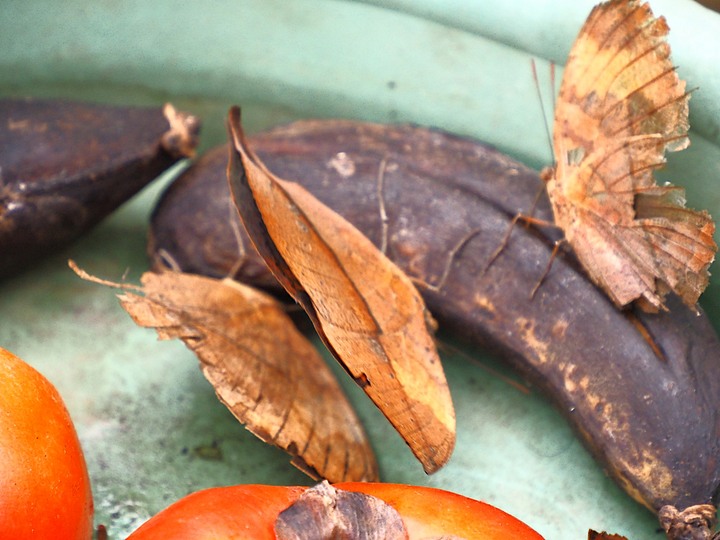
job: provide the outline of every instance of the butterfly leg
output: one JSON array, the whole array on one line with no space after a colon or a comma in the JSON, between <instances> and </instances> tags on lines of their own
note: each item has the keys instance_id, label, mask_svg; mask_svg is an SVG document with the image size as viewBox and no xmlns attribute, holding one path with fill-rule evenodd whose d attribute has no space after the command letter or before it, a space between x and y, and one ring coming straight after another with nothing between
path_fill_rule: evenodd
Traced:
<instances>
[{"instance_id":1,"label":"butterfly leg","mask_svg":"<svg viewBox=\"0 0 720 540\"><path fill-rule=\"evenodd\" d=\"M534 299L535 295L549 273L552 267L553 261L554 261L561 246L566 242L566 238L562 238L555 241L553 247L549 260L543 273L533 288L530 294L530 299Z\"/></svg>"},{"instance_id":2,"label":"butterfly leg","mask_svg":"<svg viewBox=\"0 0 720 540\"><path fill-rule=\"evenodd\" d=\"M502 240L499 245L491 255L487 263L482 271L481 275L485 275L495 261L506 247L509 241L512 231L517 223L521 218L521 214L516 214L512 220Z\"/></svg>"},{"instance_id":3,"label":"butterfly leg","mask_svg":"<svg viewBox=\"0 0 720 540\"><path fill-rule=\"evenodd\" d=\"M524 222L527 225L533 225L539 227L548 227L557 228L557 226L552 222L533 217L532 215L527 215L518 213L513 217L503 238L498 247L491 255L484 269L483 269L482 274L486 273L495 261L504 250L509 242L513 230L516 224L520 221Z\"/></svg>"},{"instance_id":4,"label":"butterfly leg","mask_svg":"<svg viewBox=\"0 0 720 540\"><path fill-rule=\"evenodd\" d=\"M387 256L389 221L386 209L384 194L385 175L388 166L387 159L383 158L379 164L377 178L377 187L378 209L381 226L381 235L379 247L383 254ZM440 278L436 284L432 284L422 279L413 276L409 276L413 283L418 287L432 290L438 292L443 286L447 279L451 269L453 261L460 251L480 230L472 231L462 238L448 253L446 265Z\"/></svg>"},{"instance_id":5,"label":"butterfly leg","mask_svg":"<svg viewBox=\"0 0 720 540\"><path fill-rule=\"evenodd\" d=\"M540 198L545 191L545 187L541 186L537 191L528 214L517 213L514 217L502 241L497 249L493 252L481 274L484 275L489 269L497 258L505 248L510 238L510 236L515 225L518 221L522 220L529 224L534 224L540 226L548 226L557 227L554 223L534 218L535 211Z\"/></svg>"},{"instance_id":6,"label":"butterfly leg","mask_svg":"<svg viewBox=\"0 0 720 540\"><path fill-rule=\"evenodd\" d=\"M454 260L458 254L467 244L473 238L482 231L479 229L474 229L460 239L460 241L448 252L445 267L441 276L435 285L416 278L411 278L415 284L422 287L436 292L440 291L446 282L452 268L452 265Z\"/></svg>"},{"instance_id":7,"label":"butterfly leg","mask_svg":"<svg viewBox=\"0 0 720 540\"><path fill-rule=\"evenodd\" d=\"M667 363L667 356L662 348L655 339L649 329L637 315L632 310L624 312L626 317L635 327L651 349L652 349L655 356L663 362Z\"/></svg>"}]
</instances>

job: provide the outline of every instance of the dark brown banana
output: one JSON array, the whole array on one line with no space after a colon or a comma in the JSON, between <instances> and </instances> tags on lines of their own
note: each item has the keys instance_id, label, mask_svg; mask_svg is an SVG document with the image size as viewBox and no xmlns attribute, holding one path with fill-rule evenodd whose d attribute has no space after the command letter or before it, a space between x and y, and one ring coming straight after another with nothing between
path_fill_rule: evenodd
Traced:
<instances>
[{"instance_id":1,"label":"dark brown banana","mask_svg":"<svg viewBox=\"0 0 720 540\"><path fill-rule=\"evenodd\" d=\"M421 292L440 325L477 344L493 348L552 399L605 469L632 497L660 515L670 538L681 539L693 527L710 537L720 478L720 342L705 315L697 316L673 298L668 313L652 314L619 311L586 277L570 253L560 253L532 299L530 294L548 265L554 237L518 223L506 242L509 224L517 213L529 213L542 185L536 173L485 145L441 132L410 126L384 126L344 121L304 121L255 136L250 144L274 174L298 182L360 229L421 285ZM225 176L227 150L222 147L204 157L166 192L155 211L149 249L156 261L171 260L185 271L219 276L228 274L253 285L274 286L231 211ZM533 215L540 219L552 219L544 192ZM680 511L701 504L687 515Z\"/></svg>"},{"instance_id":2,"label":"dark brown banana","mask_svg":"<svg viewBox=\"0 0 720 540\"><path fill-rule=\"evenodd\" d=\"M0 100L0 254L0 276L8 275L33 261L66 245L98 222L179 159L192 154L197 143L198 120L178 112L168 105L164 108L116 107L57 101L19 100Z\"/></svg>"}]
</instances>

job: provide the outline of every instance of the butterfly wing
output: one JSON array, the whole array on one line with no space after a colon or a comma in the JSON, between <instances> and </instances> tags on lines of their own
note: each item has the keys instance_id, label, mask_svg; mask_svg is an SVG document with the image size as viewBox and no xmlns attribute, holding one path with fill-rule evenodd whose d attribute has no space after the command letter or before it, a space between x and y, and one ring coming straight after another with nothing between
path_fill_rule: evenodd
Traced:
<instances>
[{"instance_id":1,"label":"butterfly wing","mask_svg":"<svg viewBox=\"0 0 720 540\"><path fill-rule=\"evenodd\" d=\"M663 165L665 151L681 150L690 143L687 137L689 96L670 61L670 49L665 39L669 29L663 17L655 18L647 5L634 0L611 0L593 9L572 48L565 71L555 114L554 141L556 164L555 175L547 184L556 220L593 280L607 292L615 303L621 306L641 297L655 308L661 307L664 293L673 289L689 305L694 305L708 281L707 269L717 248L712 239L714 227L708 213L687 210L682 192L671 186L660 187L655 184L653 170Z\"/></svg>"}]
</instances>

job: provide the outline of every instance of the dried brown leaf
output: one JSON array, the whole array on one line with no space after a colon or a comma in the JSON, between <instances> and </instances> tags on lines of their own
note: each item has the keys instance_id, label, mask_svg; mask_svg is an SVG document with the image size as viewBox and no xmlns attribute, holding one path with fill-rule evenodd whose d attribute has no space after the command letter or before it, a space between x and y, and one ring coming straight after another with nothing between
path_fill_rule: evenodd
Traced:
<instances>
[{"instance_id":1,"label":"dried brown leaf","mask_svg":"<svg viewBox=\"0 0 720 540\"><path fill-rule=\"evenodd\" d=\"M246 428L264 441L279 447L293 456L293 464L315 478L326 478L332 481L375 480L378 476L374 455L359 421L329 369L310 342L297 330L278 302L262 292L228 279L221 280L176 272L146 273L141 277L142 287L114 283L93 278L71 263L72 267L82 278L123 289L124 293L119 296L122 305L138 325L155 329L162 340L180 338L197 354L203 373L213 386L219 398Z\"/></svg>"},{"instance_id":2,"label":"dried brown leaf","mask_svg":"<svg viewBox=\"0 0 720 540\"><path fill-rule=\"evenodd\" d=\"M229 119L233 146L231 150L228 176L233 198L251 239L279 281L307 312L320 336L336 357L384 414L408 444L427 472L432 473L445 464L451 455L455 440L455 417L449 390L433 339L427 327L426 311L422 298L408 277L349 222L320 202L299 184L276 178L247 147L241 127L239 109L233 108Z\"/></svg>"}]
</instances>

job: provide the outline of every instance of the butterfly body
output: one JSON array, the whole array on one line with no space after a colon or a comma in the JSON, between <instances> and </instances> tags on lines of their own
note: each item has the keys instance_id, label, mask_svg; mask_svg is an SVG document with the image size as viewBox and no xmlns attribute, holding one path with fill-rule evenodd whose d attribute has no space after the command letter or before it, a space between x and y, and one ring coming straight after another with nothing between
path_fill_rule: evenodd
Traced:
<instances>
[{"instance_id":1,"label":"butterfly body","mask_svg":"<svg viewBox=\"0 0 720 540\"><path fill-rule=\"evenodd\" d=\"M553 140L556 165L545 177L555 220L593 281L605 291L616 305L623 307L636 300L646 310L663 309L665 293L673 290L688 306L694 306L709 280L708 268L717 249L713 240L714 224L706 212L697 212L686 208L683 190L672 185L657 186L652 172L665 164L665 151L682 150L688 146L688 94L670 61L670 50L665 38L669 30L663 17L655 18L647 5L635 0L612 0L594 8L571 50L556 107Z\"/></svg>"}]
</instances>

